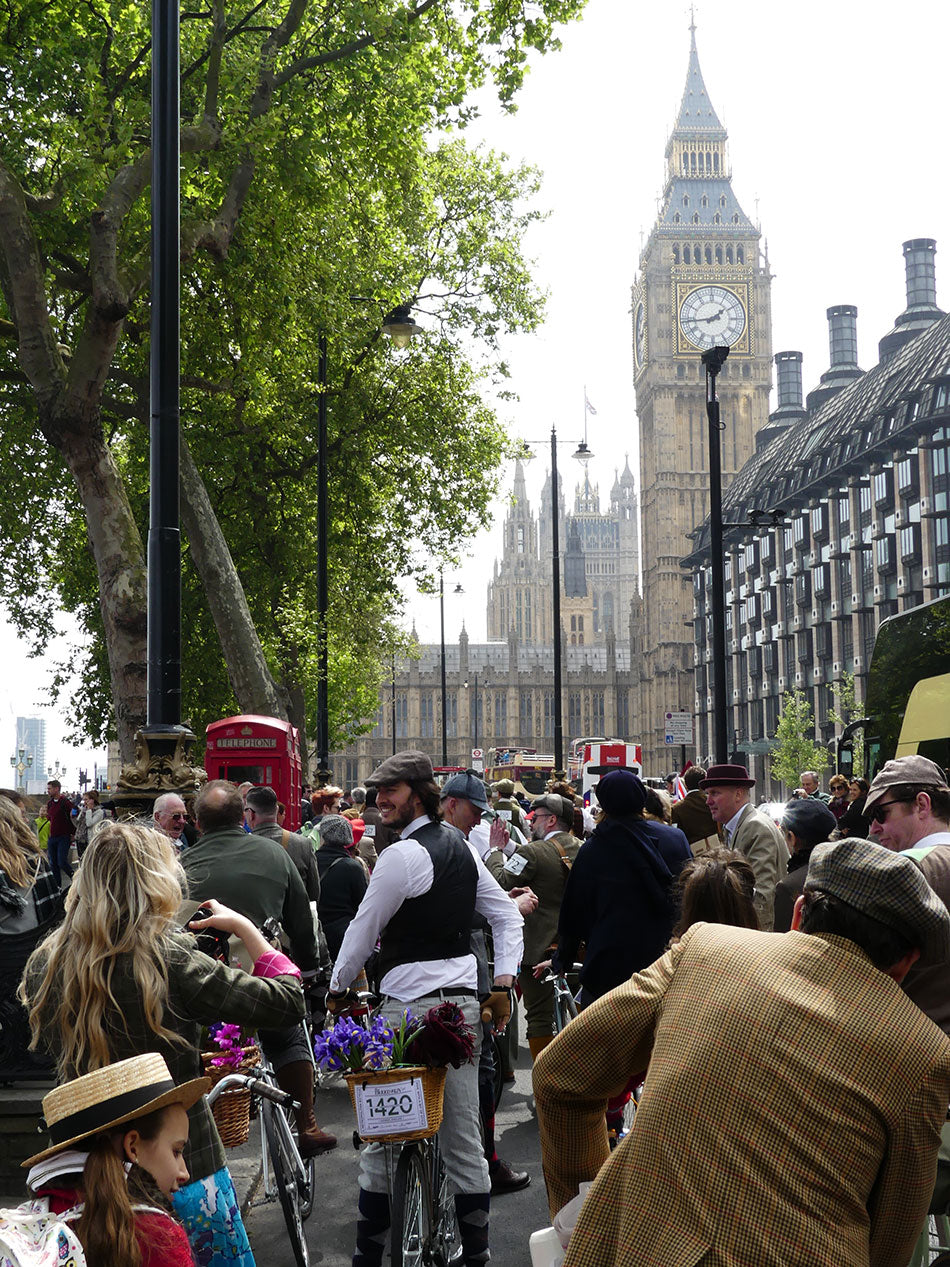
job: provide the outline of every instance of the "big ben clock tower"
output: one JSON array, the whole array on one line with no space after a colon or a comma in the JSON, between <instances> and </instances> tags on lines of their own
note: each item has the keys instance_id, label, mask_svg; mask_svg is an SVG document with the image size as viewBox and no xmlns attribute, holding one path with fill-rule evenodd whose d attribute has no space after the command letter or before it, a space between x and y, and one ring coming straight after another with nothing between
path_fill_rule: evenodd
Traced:
<instances>
[{"instance_id":1,"label":"big ben clock tower","mask_svg":"<svg viewBox=\"0 0 950 1267\"><path fill-rule=\"evenodd\" d=\"M640 441L642 593L632 624L634 662L641 668L637 723L647 772L655 775L679 762L679 749L665 745L665 714L674 711L695 712L693 606L691 582L678 563L693 548L689 534L708 516L709 468L702 351L712 346L729 344L730 355L718 379L722 432L721 458L724 488L754 451L756 431L766 422L771 378L770 274L759 250L759 231L743 212L732 189L726 134L706 93L692 28L687 80L676 124L666 147L666 180L660 213L642 253L632 295L634 376ZM707 692L700 683L701 708ZM708 755L691 751L693 761Z\"/></svg>"}]
</instances>

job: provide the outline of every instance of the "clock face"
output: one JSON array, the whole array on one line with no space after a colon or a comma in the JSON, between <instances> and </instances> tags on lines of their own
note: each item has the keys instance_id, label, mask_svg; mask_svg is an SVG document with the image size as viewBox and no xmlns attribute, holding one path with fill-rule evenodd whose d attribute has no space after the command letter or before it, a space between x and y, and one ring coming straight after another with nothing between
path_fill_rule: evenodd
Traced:
<instances>
[{"instance_id":1,"label":"clock face","mask_svg":"<svg viewBox=\"0 0 950 1267\"><path fill-rule=\"evenodd\" d=\"M681 305L679 319L683 335L697 348L703 350L716 346L732 346L741 338L746 327L746 312L742 301L736 293L723 287L714 285L704 285L690 291Z\"/></svg>"},{"instance_id":2,"label":"clock face","mask_svg":"<svg viewBox=\"0 0 950 1267\"><path fill-rule=\"evenodd\" d=\"M646 332L645 311L643 301L637 304L635 312L634 347L635 362L638 369L643 365L646 358Z\"/></svg>"}]
</instances>

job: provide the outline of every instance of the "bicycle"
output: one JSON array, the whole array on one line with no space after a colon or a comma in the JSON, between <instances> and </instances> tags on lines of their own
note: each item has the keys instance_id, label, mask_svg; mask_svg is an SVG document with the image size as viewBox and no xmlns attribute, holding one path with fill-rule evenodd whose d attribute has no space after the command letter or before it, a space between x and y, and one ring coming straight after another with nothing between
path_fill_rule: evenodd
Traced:
<instances>
[{"instance_id":1,"label":"bicycle","mask_svg":"<svg viewBox=\"0 0 950 1267\"><path fill-rule=\"evenodd\" d=\"M273 1066L262 1052L261 1064L250 1074L227 1074L208 1091L209 1105L224 1091L247 1089L258 1098L261 1139L261 1176L263 1191L262 1203L270 1203L279 1198L297 1267L309 1267L309 1256L303 1225L313 1211L316 1182L315 1158L303 1159L298 1148L293 1114L300 1106L290 1093L279 1088Z\"/></svg>"},{"instance_id":2,"label":"bicycle","mask_svg":"<svg viewBox=\"0 0 950 1267\"><path fill-rule=\"evenodd\" d=\"M381 1146L385 1149L391 1213L391 1267L452 1267L461 1261L461 1247L453 1195L449 1191L437 1131L426 1137L408 1140L402 1143L382 1142ZM345 1010L348 1015L369 1029L380 1000L378 996L359 991L359 1003ZM364 1142L379 1142L353 1131L353 1144L356 1149Z\"/></svg>"},{"instance_id":3,"label":"bicycle","mask_svg":"<svg viewBox=\"0 0 950 1267\"><path fill-rule=\"evenodd\" d=\"M554 1031L557 1035L565 1028L568 1023L578 1015L577 1001L565 975L556 974L549 968L539 979L540 984L552 984L554 993ZM576 973L582 965L576 964L572 968L572 974Z\"/></svg>"}]
</instances>

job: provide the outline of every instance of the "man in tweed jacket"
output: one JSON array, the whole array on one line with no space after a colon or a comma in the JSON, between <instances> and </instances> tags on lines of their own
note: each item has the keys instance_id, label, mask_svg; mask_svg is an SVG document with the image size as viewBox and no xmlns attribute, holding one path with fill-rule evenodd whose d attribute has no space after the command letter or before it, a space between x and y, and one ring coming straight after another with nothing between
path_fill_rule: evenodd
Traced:
<instances>
[{"instance_id":1,"label":"man in tweed jacket","mask_svg":"<svg viewBox=\"0 0 950 1267\"><path fill-rule=\"evenodd\" d=\"M914 961L941 962L950 957L950 918L911 860L850 838L815 848L791 933L776 935L711 924L696 924L657 962L583 1011L543 1053L533 1071L544 1167L552 1215L577 1193L579 1182L593 1180L567 1251L566 1267L899 1267L908 1261L931 1199L940 1129L950 1097L950 1040L903 995L898 983ZM633 1130L614 1153L609 1155L604 1116L606 1099L620 1092L632 1072L650 1063Z\"/></svg>"}]
</instances>

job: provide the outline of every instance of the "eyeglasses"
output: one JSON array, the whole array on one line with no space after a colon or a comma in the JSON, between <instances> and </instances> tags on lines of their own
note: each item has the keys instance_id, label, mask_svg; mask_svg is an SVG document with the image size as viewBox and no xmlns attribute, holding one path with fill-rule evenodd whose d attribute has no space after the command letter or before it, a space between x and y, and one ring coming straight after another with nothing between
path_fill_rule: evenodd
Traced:
<instances>
[{"instance_id":1,"label":"eyeglasses","mask_svg":"<svg viewBox=\"0 0 950 1267\"><path fill-rule=\"evenodd\" d=\"M174 812L169 815L169 818L173 821L179 820L181 821L185 821L187 817L187 813Z\"/></svg>"},{"instance_id":2,"label":"eyeglasses","mask_svg":"<svg viewBox=\"0 0 950 1267\"><path fill-rule=\"evenodd\" d=\"M896 804L907 804L897 799L881 803L873 807L867 812L870 819L875 823L882 824L888 819L887 810L892 806Z\"/></svg>"}]
</instances>

